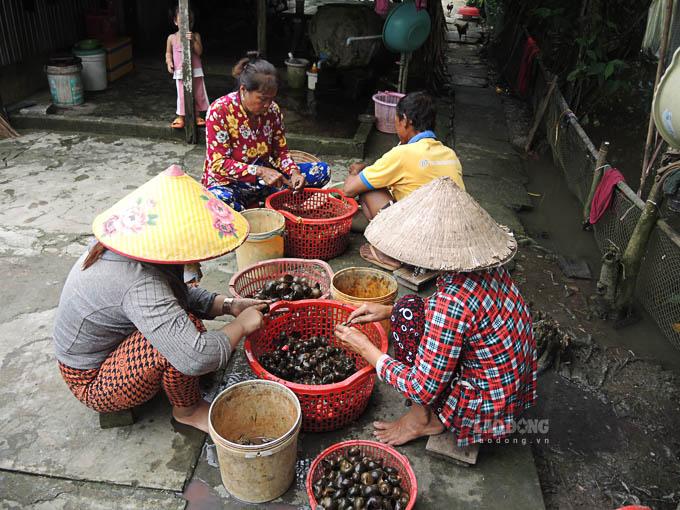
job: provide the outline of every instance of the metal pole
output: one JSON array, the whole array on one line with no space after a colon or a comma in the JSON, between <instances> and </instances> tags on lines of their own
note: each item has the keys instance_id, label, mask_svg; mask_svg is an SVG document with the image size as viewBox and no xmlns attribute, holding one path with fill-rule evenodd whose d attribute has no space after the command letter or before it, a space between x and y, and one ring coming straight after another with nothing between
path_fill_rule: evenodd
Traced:
<instances>
[{"instance_id":1,"label":"metal pole","mask_svg":"<svg viewBox=\"0 0 680 510\"><path fill-rule=\"evenodd\" d=\"M185 120L185 132L186 144L197 144L196 127L196 121L194 109L193 82L192 55L192 42L186 38L186 33L191 31L189 15L189 0L179 0L179 34L182 45L183 58L182 67L182 71L184 94Z\"/></svg>"},{"instance_id":2,"label":"metal pole","mask_svg":"<svg viewBox=\"0 0 680 510\"><path fill-rule=\"evenodd\" d=\"M672 21L674 0L666 0L667 4L665 14L663 31L661 39L661 43L654 87L654 94L656 92L661 76L665 67L665 58L668 46L671 21ZM647 169L650 162L650 152L654 134L655 127L652 113L650 108L648 129L644 151L642 170L639 188L637 194L641 196L647 175Z\"/></svg>"}]
</instances>

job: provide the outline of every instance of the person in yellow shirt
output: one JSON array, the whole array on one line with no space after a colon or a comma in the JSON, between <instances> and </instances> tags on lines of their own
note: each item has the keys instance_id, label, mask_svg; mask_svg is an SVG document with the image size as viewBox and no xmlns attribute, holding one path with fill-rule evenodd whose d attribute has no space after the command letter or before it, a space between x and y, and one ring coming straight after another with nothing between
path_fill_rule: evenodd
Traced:
<instances>
[{"instance_id":1,"label":"person in yellow shirt","mask_svg":"<svg viewBox=\"0 0 680 510\"><path fill-rule=\"evenodd\" d=\"M432 97L424 92L414 92L403 97L396 106L395 126L400 143L385 154L370 166L365 163L356 163L350 166L349 175L345 181L343 191L347 196L358 197L362 207L362 211L368 221L372 220L381 210L406 197L415 190L439 177L448 176L463 190L462 166L455 152L437 140L434 132L436 111ZM388 270L395 270L402 264L386 255L367 243L360 248L360 254L364 260Z\"/></svg>"}]
</instances>

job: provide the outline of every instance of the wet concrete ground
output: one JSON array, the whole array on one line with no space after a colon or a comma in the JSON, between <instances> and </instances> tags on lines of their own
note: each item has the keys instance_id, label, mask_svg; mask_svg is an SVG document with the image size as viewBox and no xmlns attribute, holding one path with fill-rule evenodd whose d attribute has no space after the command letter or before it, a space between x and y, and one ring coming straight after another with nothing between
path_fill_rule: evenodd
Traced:
<instances>
[{"instance_id":1,"label":"wet concrete ground","mask_svg":"<svg viewBox=\"0 0 680 510\"><path fill-rule=\"evenodd\" d=\"M52 320L65 275L90 238L90 222L97 213L174 162L196 177L200 175L204 148L133 138L31 132L16 140L0 141L0 258L6 298L0 311L0 407L6 422L0 441L0 508L184 508L188 499L188 508L249 508L231 498L221 485L212 443L197 431L175 430L170 423L170 410L165 397L159 396L140 409L134 426L100 430L96 414L75 401L60 378L51 345ZM543 502L529 446L493 445L482 448L477 467L465 468L425 455L425 439L399 449L408 456L417 475L420 489L417 508L494 508L543 509ZM456 147L463 162L467 187L500 223L522 230L514 211L526 206L522 168L506 138L501 101L488 87L456 85L456 130L441 122L440 138L451 144L455 133ZM331 443L346 439L371 437L373 419L393 419L405 411L402 398L378 382L365 415L348 428L328 434L301 434L297 481L281 499L264 506L272 508L306 508L307 500L302 486L306 469L314 456ZM236 268L233 255L204 264L204 287L223 291ZM218 388L252 377L241 350L209 393L213 395ZM354 234L348 252L331 263L334 269L367 264L357 256L362 237ZM367 159L376 158L395 143L395 137L376 134L371 137ZM327 157L334 170L333 182L341 181L350 160ZM442 120L452 115L450 102L439 102ZM469 51L467 46L452 43L452 52ZM466 56L479 65L485 64L474 52Z\"/></svg>"}]
</instances>

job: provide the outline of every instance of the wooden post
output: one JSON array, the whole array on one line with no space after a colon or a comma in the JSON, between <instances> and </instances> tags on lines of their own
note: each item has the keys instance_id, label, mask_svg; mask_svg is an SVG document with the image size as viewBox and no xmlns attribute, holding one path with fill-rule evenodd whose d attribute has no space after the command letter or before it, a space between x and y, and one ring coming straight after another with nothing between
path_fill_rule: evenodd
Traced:
<instances>
[{"instance_id":1,"label":"wooden post","mask_svg":"<svg viewBox=\"0 0 680 510\"><path fill-rule=\"evenodd\" d=\"M266 32L267 22L267 0L257 0L257 47L259 53L262 58L266 58L267 46L267 36Z\"/></svg>"},{"instance_id":2,"label":"wooden post","mask_svg":"<svg viewBox=\"0 0 680 510\"><path fill-rule=\"evenodd\" d=\"M659 60L657 66L654 88L654 93L656 92L662 73L665 68L665 59L668 46L671 21L672 21L674 0L665 0L667 3L665 14L663 30L661 38L661 44L659 52ZM655 127L652 113L650 108L647 136L644 148L642 170L639 188L637 194L641 196L648 171L647 168L650 163L650 154L654 133Z\"/></svg>"},{"instance_id":3,"label":"wooden post","mask_svg":"<svg viewBox=\"0 0 680 510\"><path fill-rule=\"evenodd\" d=\"M194 108L193 83L192 54L192 42L186 38L186 33L190 31L189 6L189 0L179 0L179 32L183 55L182 71L184 94L185 120L185 134L186 144L197 144L197 137L196 118Z\"/></svg>"},{"instance_id":4,"label":"wooden post","mask_svg":"<svg viewBox=\"0 0 680 510\"><path fill-rule=\"evenodd\" d=\"M604 173L604 168L610 144L606 141L601 143L601 144L599 149L590 190L587 198L584 203L583 214L583 223L584 229L588 228L590 225L589 219L591 210L591 204L597 188Z\"/></svg>"},{"instance_id":5,"label":"wooden post","mask_svg":"<svg viewBox=\"0 0 680 510\"><path fill-rule=\"evenodd\" d=\"M557 83L557 77L555 76L550 83L547 93L542 102L536 114L533 125L527 137L527 140L525 146L525 152L529 152L533 139L542 119L544 115Z\"/></svg>"},{"instance_id":6,"label":"wooden post","mask_svg":"<svg viewBox=\"0 0 680 510\"><path fill-rule=\"evenodd\" d=\"M680 162L674 162L659 170L644 208L627 245L621 260L622 272L615 306L618 318L624 318L629 316L632 308L636 283L642 259L646 251L648 241L659 215L659 211L663 197L663 183L666 177L676 171L680 170Z\"/></svg>"}]
</instances>

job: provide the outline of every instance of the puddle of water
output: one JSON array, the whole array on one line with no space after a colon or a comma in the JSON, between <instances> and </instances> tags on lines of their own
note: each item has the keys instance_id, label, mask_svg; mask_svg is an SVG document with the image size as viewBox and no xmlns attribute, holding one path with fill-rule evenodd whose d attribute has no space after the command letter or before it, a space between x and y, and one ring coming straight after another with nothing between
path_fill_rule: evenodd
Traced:
<instances>
[{"instance_id":1,"label":"puddle of water","mask_svg":"<svg viewBox=\"0 0 680 510\"><path fill-rule=\"evenodd\" d=\"M588 263L595 279L598 278L601 266L599 249L595 241L593 233L583 231L581 227L582 206L575 196L569 191L562 175L553 165L551 161L544 157L539 160L527 160L526 165L530 178L527 188L530 192L542 194L532 211L521 213L521 220L530 235L536 236L544 231L548 236L537 240L542 244L556 253L568 256L585 259ZM608 334L595 339L605 346L619 346L631 350L638 356L652 358L659 361L665 368L680 369L680 353L670 342L657 327L653 320L643 311L642 320L635 324L619 330L614 330L612 326L607 327Z\"/></svg>"}]
</instances>

